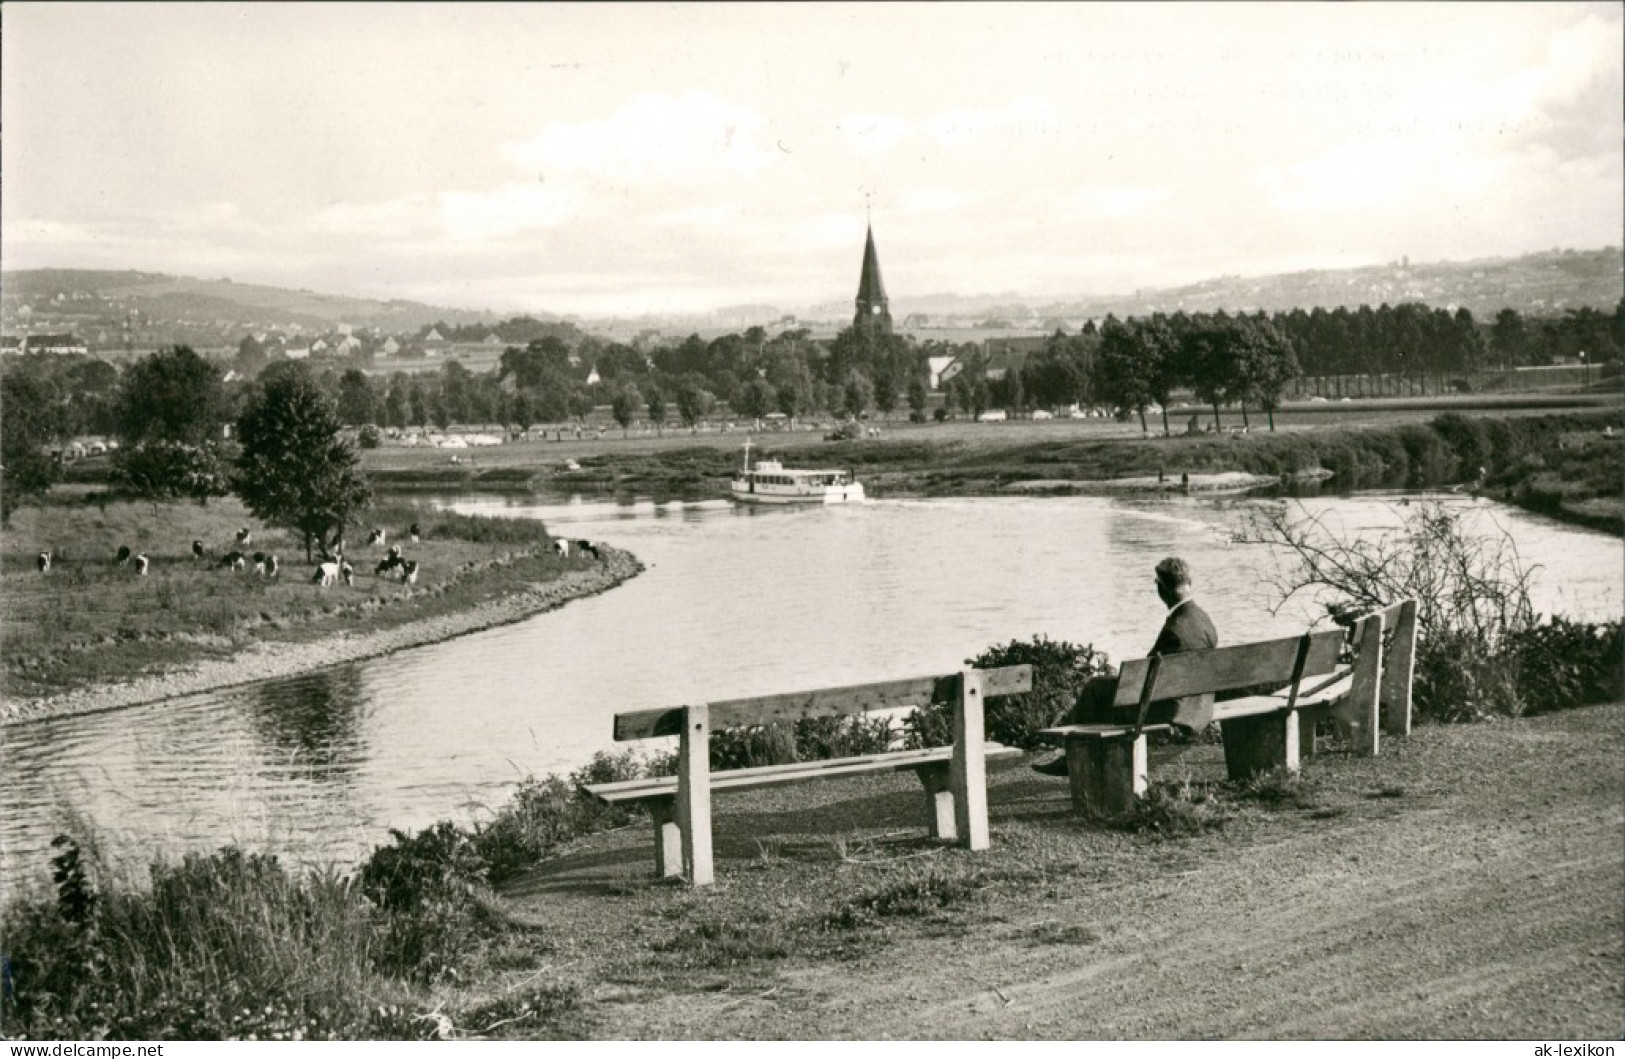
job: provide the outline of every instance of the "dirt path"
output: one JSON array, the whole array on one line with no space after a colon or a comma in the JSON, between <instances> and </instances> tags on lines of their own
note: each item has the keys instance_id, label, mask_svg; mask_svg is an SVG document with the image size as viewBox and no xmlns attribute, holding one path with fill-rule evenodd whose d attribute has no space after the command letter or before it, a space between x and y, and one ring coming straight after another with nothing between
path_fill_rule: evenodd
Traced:
<instances>
[{"instance_id":1,"label":"dirt path","mask_svg":"<svg viewBox=\"0 0 1625 1059\"><path fill-rule=\"evenodd\" d=\"M599 988L603 1036L690 1038L1310 1038L1615 1039L1625 1028L1625 780L1620 768L1625 707L1611 706L1522 721L1420 730L1374 759L1324 758L1308 766L1324 775L1328 794L1318 811L1273 813L1240 833L1136 844L1095 871L1050 878L1027 895L970 910L954 929L899 931L882 949L854 960L788 961L765 983L718 991ZM1050 846L1087 836L1088 826L1070 819L1059 780L1038 785L1019 768L996 774L992 794L995 840L989 864L1035 835ZM732 830L726 815L718 815L719 836Z\"/></svg>"}]
</instances>

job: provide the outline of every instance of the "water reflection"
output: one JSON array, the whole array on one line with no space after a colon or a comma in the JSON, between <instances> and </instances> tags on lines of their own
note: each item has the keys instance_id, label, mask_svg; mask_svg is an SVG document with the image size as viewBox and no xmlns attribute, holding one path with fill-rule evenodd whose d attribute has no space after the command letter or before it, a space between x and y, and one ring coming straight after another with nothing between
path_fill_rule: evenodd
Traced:
<instances>
[{"instance_id":1,"label":"water reflection","mask_svg":"<svg viewBox=\"0 0 1625 1059\"><path fill-rule=\"evenodd\" d=\"M345 665L287 680L263 683L254 687L244 701L248 718L268 757L285 761L290 772L324 782L341 784L353 776L367 753L362 728L373 707L360 665Z\"/></svg>"},{"instance_id":2,"label":"water reflection","mask_svg":"<svg viewBox=\"0 0 1625 1059\"><path fill-rule=\"evenodd\" d=\"M1144 654L1164 618L1150 571L1165 554L1181 554L1195 568L1198 595L1228 643L1295 633L1320 612L1307 600L1273 610L1270 550L1233 543L1244 514L1270 502L1248 498L1136 497L904 500L797 510L744 507L723 500L668 502L592 497L554 503L508 495L448 499L455 509L541 518L557 533L607 542L640 556L648 571L614 590L512 625L363 664L131 710L8 728L3 733L6 782L0 789L0 882L42 868L62 816L76 814L137 858L240 841L297 860L354 857L395 828L412 829L500 805L524 776L568 771L611 743L609 718L615 712L949 670L991 645L1038 635L1095 646L1117 660ZM1537 609L1593 619L1618 616L1625 589L1618 539L1463 498L1445 499L1477 518L1492 517L1514 535L1525 559L1542 566L1535 579ZM1394 528L1407 512L1399 498L1320 498L1302 504L1358 535Z\"/></svg>"}]
</instances>

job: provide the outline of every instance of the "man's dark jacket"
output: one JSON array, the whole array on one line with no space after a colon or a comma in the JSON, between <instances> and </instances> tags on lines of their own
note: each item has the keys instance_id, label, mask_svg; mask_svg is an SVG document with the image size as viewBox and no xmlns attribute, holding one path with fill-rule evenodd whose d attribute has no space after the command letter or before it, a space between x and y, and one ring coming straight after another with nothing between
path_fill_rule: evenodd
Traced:
<instances>
[{"instance_id":1,"label":"man's dark jacket","mask_svg":"<svg viewBox=\"0 0 1625 1059\"><path fill-rule=\"evenodd\" d=\"M1218 636L1212 620L1195 602L1188 600L1179 604L1170 611L1150 653L1156 655L1167 655L1181 652L1209 649L1218 646ZM1205 728L1212 720L1214 697L1210 694L1187 697L1176 700L1172 723L1198 730ZM1157 710L1156 714L1163 714L1165 710Z\"/></svg>"}]
</instances>

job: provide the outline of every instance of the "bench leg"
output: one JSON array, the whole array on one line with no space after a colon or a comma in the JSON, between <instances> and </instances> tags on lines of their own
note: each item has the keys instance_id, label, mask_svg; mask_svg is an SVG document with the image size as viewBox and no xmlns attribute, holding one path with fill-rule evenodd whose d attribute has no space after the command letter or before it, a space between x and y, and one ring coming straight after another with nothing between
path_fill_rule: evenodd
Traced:
<instances>
[{"instance_id":1,"label":"bench leg","mask_svg":"<svg viewBox=\"0 0 1625 1059\"><path fill-rule=\"evenodd\" d=\"M1227 775L1233 781L1243 781L1255 775L1279 768L1291 773L1299 771L1299 738L1300 720L1296 711L1282 711L1275 713L1221 720Z\"/></svg>"},{"instance_id":2,"label":"bench leg","mask_svg":"<svg viewBox=\"0 0 1625 1059\"><path fill-rule=\"evenodd\" d=\"M649 807L654 829L656 875L660 878L668 878L682 874L682 848L681 833L676 817L675 798L651 801Z\"/></svg>"},{"instance_id":3,"label":"bench leg","mask_svg":"<svg viewBox=\"0 0 1625 1059\"><path fill-rule=\"evenodd\" d=\"M708 705L685 707L679 747L677 811L681 834L681 856L691 884L696 887L710 885L714 880L712 853L708 744L709 738Z\"/></svg>"},{"instance_id":4,"label":"bench leg","mask_svg":"<svg viewBox=\"0 0 1625 1059\"><path fill-rule=\"evenodd\" d=\"M1065 744L1070 791L1074 808L1088 816L1105 817L1129 811L1137 798L1145 793L1148 783L1147 742L1145 734L1132 738L1099 739L1095 738L1068 739Z\"/></svg>"},{"instance_id":5,"label":"bench leg","mask_svg":"<svg viewBox=\"0 0 1625 1059\"><path fill-rule=\"evenodd\" d=\"M937 839L956 840L957 834L954 793L952 788L949 768L945 767L915 769L925 789L929 837Z\"/></svg>"},{"instance_id":6,"label":"bench leg","mask_svg":"<svg viewBox=\"0 0 1625 1059\"><path fill-rule=\"evenodd\" d=\"M960 672L960 699L954 715L954 745L950 768L950 781L955 809L956 839L960 845L973 851L987 849L990 845L987 802L986 767L984 753L984 712L981 674L972 668Z\"/></svg>"},{"instance_id":7,"label":"bench leg","mask_svg":"<svg viewBox=\"0 0 1625 1059\"><path fill-rule=\"evenodd\" d=\"M1412 685L1414 672L1418 604L1414 599L1402 603L1393 633L1390 651L1383 661L1380 696L1382 716L1382 731L1394 735L1408 735L1411 730Z\"/></svg>"},{"instance_id":8,"label":"bench leg","mask_svg":"<svg viewBox=\"0 0 1625 1059\"><path fill-rule=\"evenodd\" d=\"M1384 619L1380 612L1363 620L1356 664L1350 689L1339 710L1340 727L1357 755L1370 756L1379 753L1381 728L1382 646Z\"/></svg>"}]
</instances>

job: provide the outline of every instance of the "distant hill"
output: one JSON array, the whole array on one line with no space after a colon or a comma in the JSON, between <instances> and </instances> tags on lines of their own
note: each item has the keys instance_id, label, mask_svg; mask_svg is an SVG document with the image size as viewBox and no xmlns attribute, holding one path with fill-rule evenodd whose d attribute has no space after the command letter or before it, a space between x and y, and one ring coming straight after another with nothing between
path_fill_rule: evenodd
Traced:
<instances>
[{"instance_id":1,"label":"distant hill","mask_svg":"<svg viewBox=\"0 0 1625 1059\"><path fill-rule=\"evenodd\" d=\"M439 307L410 301L366 299L234 282L229 279L204 279L131 271L40 269L0 273L7 331L21 305L30 304L32 312L68 316L106 316L109 310L136 310L147 318L257 328L285 327L291 324L319 332L341 322L359 328L374 327L391 332L411 331L431 323L466 324L495 322L496 314Z\"/></svg>"},{"instance_id":2,"label":"distant hill","mask_svg":"<svg viewBox=\"0 0 1625 1059\"><path fill-rule=\"evenodd\" d=\"M1585 306L1611 311L1625 295L1625 254L1619 246L1593 250L1555 250L1516 257L1428 263L1399 262L1361 268L1310 271L1250 277L1225 276L1182 287L1139 291L1131 295L1097 296L1039 300L1012 294L964 296L950 294L909 297L893 292L893 317L921 314L931 317L997 317L1015 322L1024 309L1027 320L1097 318L1111 312L1123 317L1157 312L1268 311L1419 302L1438 307L1465 307L1478 318L1487 319L1508 306L1525 315L1553 315Z\"/></svg>"}]
</instances>

